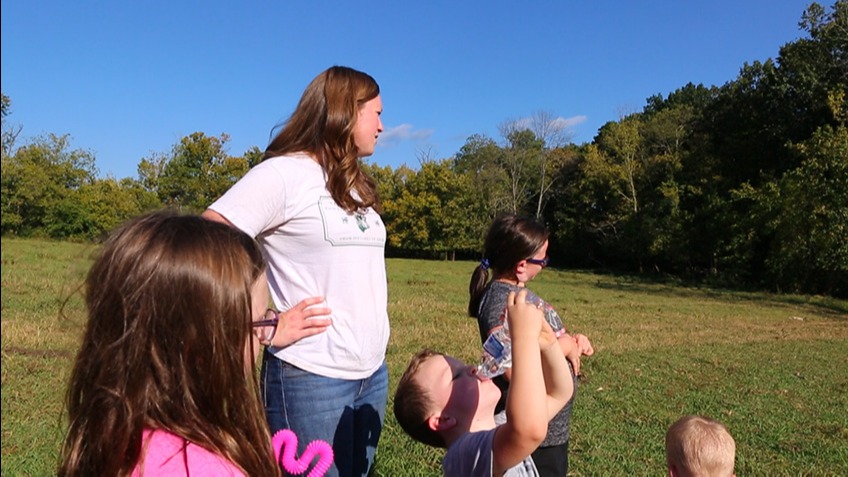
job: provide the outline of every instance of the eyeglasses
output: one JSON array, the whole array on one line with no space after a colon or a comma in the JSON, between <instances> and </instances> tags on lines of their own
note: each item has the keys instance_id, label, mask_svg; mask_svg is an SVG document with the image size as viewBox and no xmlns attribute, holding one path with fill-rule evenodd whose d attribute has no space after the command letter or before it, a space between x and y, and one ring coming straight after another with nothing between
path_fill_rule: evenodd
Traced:
<instances>
[{"instance_id":1,"label":"eyeglasses","mask_svg":"<svg viewBox=\"0 0 848 477\"><path fill-rule=\"evenodd\" d=\"M269 308L265 313L263 320L253 322L252 324L254 333L262 344L269 345L275 334L279 320L279 313L275 310Z\"/></svg>"},{"instance_id":2,"label":"eyeglasses","mask_svg":"<svg viewBox=\"0 0 848 477\"><path fill-rule=\"evenodd\" d=\"M549 257L545 256L543 259L539 259L531 258L526 259L526 262L533 264L539 265L541 268L545 268L548 266L549 262Z\"/></svg>"}]
</instances>

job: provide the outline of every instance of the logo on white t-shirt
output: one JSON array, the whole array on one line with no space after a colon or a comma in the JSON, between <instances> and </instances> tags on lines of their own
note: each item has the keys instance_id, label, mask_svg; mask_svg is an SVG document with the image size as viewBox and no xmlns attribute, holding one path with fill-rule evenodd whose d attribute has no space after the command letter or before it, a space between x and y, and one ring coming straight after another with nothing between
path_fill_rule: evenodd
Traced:
<instances>
[{"instance_id":1,"label":"logo on white t-shirt","mask_svg":"<svg viewBox=\"0 0 848 477\"><path fill-rule=\"evenodd\" d=\"M385 233L378 216L370 207L363 213L350 214L339 206L330 196L322 196L318 203L324 230L325 239L333 245L350 245L383 246L385 242ZM374 226L369 223L369 215Z\"/></svg>"}]
</instances>

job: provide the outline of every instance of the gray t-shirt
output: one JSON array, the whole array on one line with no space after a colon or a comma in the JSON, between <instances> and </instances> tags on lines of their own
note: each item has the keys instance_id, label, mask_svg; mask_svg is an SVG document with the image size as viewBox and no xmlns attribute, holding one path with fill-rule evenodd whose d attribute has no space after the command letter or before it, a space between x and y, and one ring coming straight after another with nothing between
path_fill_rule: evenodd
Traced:
<instances>
[{"instance_id":1,"label":"gray t-shirt","mask_svg":"<svg viewBox=\"0 0 848 477\"><path fill-rule=\"evenodd\" d=\"M484 431L472 432L464 434L447 449L442 466L445 477L492 477L493 453L493 441L496 428ZM506 477L539 477L538 471L531 457L529 456L521 462L506 471L502 476ZM505 413L501 413L495 416L496 423L499 425L505 422Z\"/></svg>"},{"instance_id":2,"label":"gray t-shirt","mask_svg":"<svg viewBox=\"0 0 848 477\"><path fill-rule=\"evenodd\" d=\"M481 339L481 343L485 341L491 329L502 325L509 292L522 290L522 287L492 280L487 286L481 299L477 320ZM574 395L557 415L548 423L548 435L539 447L546 447L564 444L569 441L570 421L572 407L577 390L577 380L570 362L568 362L574 384ZM528 289L527 301L538 299L542 306L546 320L555 332L565 329L560 317L553 307ZM498 413L504 408L509 388L509 383L502 375L493 380L503 393L497 408Z\"/></svg>"}]
</instances>

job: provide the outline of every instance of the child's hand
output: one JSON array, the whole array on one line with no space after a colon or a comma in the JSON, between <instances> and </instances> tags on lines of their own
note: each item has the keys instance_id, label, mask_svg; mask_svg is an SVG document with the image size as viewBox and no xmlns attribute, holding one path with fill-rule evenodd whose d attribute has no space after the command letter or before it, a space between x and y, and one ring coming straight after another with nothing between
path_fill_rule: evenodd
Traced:
<instances>
[{"instance_id":1,"label":"child's hand","mask_svg":"<svg viewBox=\"0 0 848 477\"><path fill-rule=\"evenodd\" d=\"M313 317L330 315L331 311L328 307L309 307L324 302L323 297L311 297L303 300L287 311L279 314L279 320L275 334L269 344L276 347L285 347L303 338L323 332L332 324L332 320L328 318L315 318Z\"/></svg>"},{"instance_id":2,"label":"child's hand","mask_svg":"<svg viewBox=\"0 0 848 477\"><path fill-rule=\"evenodd\" d=\"M543 311L537 306L526 302L527 290L523 289L518 292L510 292L507 301L507 318L510 334L514 340L516 335L521 334L525 336L533 336L534 340L538 335L541 342L542 324L545 321Z\"/></svg>"},{"instance_id":3,"label":"child's hand","mask_svg":"<svg viewBox=\"0 0 848 477\"><path fill-rule=\"evenodd\" d=\"M582 334L574 334L573 337L582 355L588 356L592 356L594 352L593 347L588 337Z\"/></svg>"},{"instance_id":4,"label":"child's hand","mask_svg":"<svg viewBox=\"0 0 848 477\"><path fill-rule=\"evenodd\" d=\"M581 365L581 351L574 338L568 335L561 335L558 341L562 353L571 364L575 375L579 377Z\"/></svg>"}]
</instances>

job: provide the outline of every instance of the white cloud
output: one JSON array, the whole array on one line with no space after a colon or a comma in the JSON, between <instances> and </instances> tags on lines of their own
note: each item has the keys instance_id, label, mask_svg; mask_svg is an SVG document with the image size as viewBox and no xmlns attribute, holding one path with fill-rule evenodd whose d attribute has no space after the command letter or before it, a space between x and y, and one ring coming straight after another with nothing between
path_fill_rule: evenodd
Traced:
<instances>
[{"instance_id":1,"label":"white cloud","mask_svg":"<svg viewBox=\"0 0 848 477\"><path fill-rule=\"evenodd\" d=\"M583 115L579 115L568 118L558 117L552 120L552 125L558 127L565 129L571 128L579 124L586 122L587 116ZM516 123L520 128L527 129L531 129L532 120L531 116L530 117L522 118L516 121Z\"/></svg>"},{"instance_id":2,"label":"white cloud","mask_svg":"<svg viewBox=\"0 0 848 477\"><path fill-rule=\"evenodd\" d=\"M555 123L560 124L565 128L569 128L585 122L587 121L587 116L583 115L574 116L569 118L564 118L560 117L554 120Z\"/></svg>"},{"instance_id":3,"label":"white cloud","mask_svg":"<svg viewBox=\"0 0 848 477\"><path fill-rule=\"evenodd\" d=\"M385 130L379 135L378 146L391 146L396 145L404 141L421 141L430 138L435 131L431 129L421 129L417 130L410 124L401 124L401 125L389 128Z\"/></svg>"}]
</instances>

